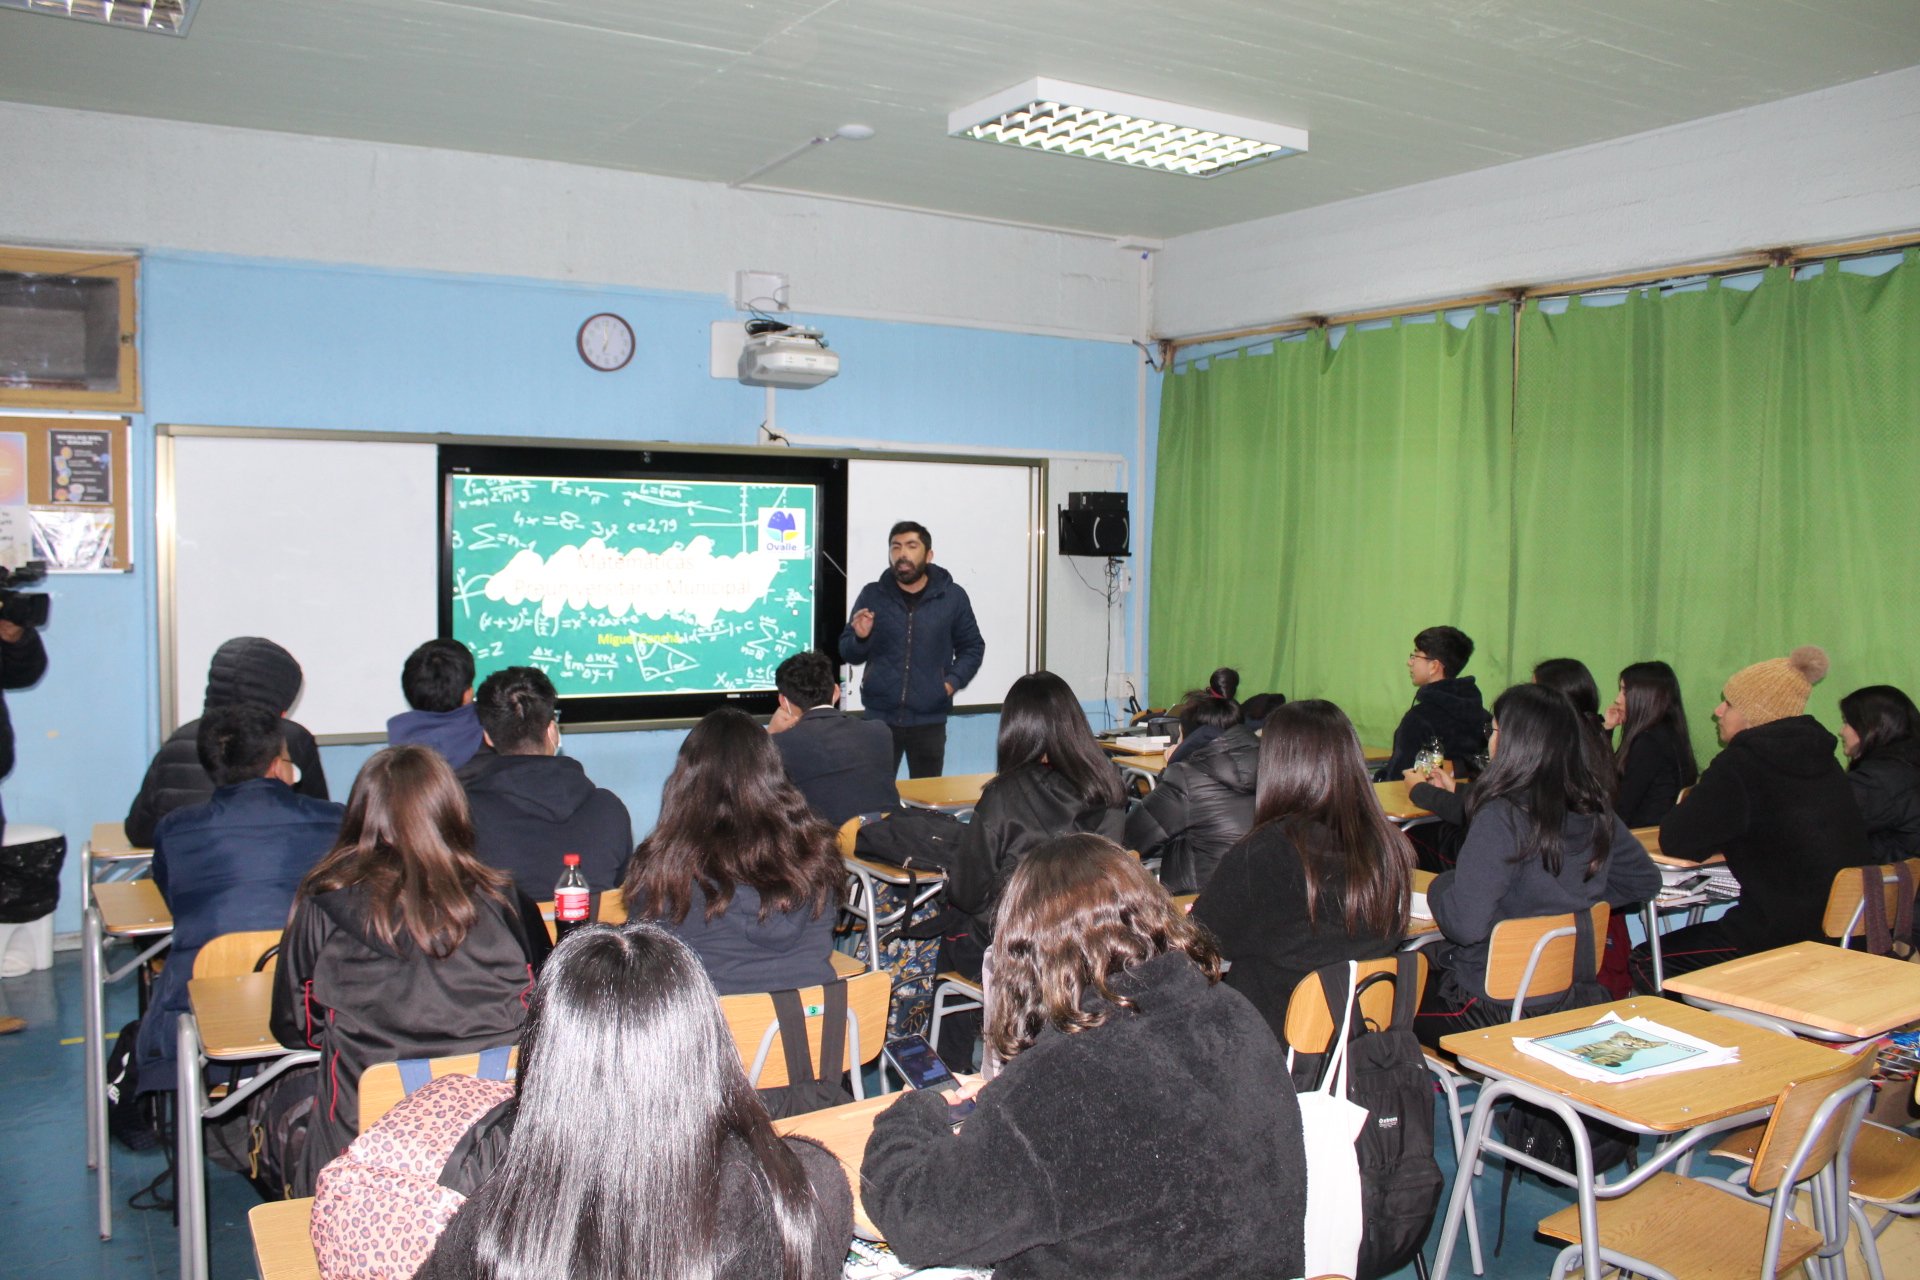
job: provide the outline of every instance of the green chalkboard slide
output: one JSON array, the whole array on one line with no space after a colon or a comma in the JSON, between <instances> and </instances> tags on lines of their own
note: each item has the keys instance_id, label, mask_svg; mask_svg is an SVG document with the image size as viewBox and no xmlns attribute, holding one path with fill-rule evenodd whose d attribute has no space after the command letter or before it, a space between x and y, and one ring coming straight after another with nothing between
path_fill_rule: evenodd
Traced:
<instances>
[{"instance_id":1,"label":"green chalkboard slide","mask_svg":"<svg viewBox=\"0 0 1920 1280\"><path fill-rule=\"evenodd\" d=\"M480 674L511 665L535 665L546 672L563 698L772 690L774 670L785 657L814 644L820 495L815 484L458 473L449 477L448 516L453 637L472 648Z\"/></svg>"}]
</instances>

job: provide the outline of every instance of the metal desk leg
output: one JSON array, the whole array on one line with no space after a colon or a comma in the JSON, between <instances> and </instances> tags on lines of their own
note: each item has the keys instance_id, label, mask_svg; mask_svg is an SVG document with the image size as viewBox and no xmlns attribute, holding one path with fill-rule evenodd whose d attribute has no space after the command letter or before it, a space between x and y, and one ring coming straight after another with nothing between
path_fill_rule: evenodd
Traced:
<instances>
[{"instance_id":1,"label":"metal desk leg","mask_svg":"<svg viewBox=\"0 0 1920 1280\"><path fill-rule=\"evenodd\" d=\"M206 1107L201 1042L192 1012L178 1015L176 1069L176 1163L175 1174L180 1256L179 1265L180 1280L207 1280L207 1230L204 1169L202 1158L202 1117Z\"/></svg>"},{"instance_id":2,"label":"metal desk leg","mask_svg":"<svg viewBox=\"0 0 1920 1280\"><path fill-rule=\"evenodd\" d=\"M112 1204L110 1174L109 1136L107 1131L106 1066L104 1043L104 979L103 970L104 928L98 910L89 903L83 911L82 926L83 1004L83 1051L86 1056L84 1074L88 1167L96 1171L98 1232L102 1240L112 1239Z\"/></svg>"},{"instance_id":3,"label":"metal desk leg","mask_svg":"<svg viewBox=\"0 0 1920 1280\"><path fill-rule=\"evenodd\" d=\"M1662 993L1664 983L1664 974L1662 945L1660 939L1659 916L1657 900L1642 905L1642 918L1647 934L1654 975L1654 994Z\"/></svg>"}]
</instances>

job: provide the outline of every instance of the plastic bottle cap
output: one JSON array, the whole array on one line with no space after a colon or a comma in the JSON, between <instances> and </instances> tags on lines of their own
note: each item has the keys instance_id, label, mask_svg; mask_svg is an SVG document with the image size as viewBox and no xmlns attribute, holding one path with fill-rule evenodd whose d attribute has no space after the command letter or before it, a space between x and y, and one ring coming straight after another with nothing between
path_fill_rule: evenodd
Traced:
<instances>
[{"instance_id":1,"label":"plastic bottle cap","mask_svg":"<svg viewBox=\"0 0 1920 1280\"><path fill-rule=\"evenodd\" d=\"M568 866L578 866L580 863L580 855L574 854L566 854L563 859L564 864Z\"/></svg>"}]
</instances>

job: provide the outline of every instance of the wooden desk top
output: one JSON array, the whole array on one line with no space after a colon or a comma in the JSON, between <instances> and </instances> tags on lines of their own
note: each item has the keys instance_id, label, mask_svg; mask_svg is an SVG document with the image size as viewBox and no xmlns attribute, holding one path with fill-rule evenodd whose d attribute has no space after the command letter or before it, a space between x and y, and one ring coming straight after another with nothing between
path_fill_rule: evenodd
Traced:
<instances>
[{"instance_id":1,"label":"wooden desk top","mask_svg":"<svg viewBox=\"0 0 1920 1280\"><path fill-rule=\"evenodd\" d=\"M152 849L140 849L133 846L127 837L122 822L95 823L88 843L94 857L111 857L116 855L141 854L150 854Z\"/></svg>"},{"instance_id":2,"label":"wooden desk top","mask_svg":"<svg viewBox=\"0 0 1920 1280\"><path fill-rule=\"evenodd\" d=\"M244 975L190 980L189 996L207 1058L213 1059L244 1059L285 1052L269 1031L273 973L252 973Z\"/></svg>"},{"instance_id":3,"label":"wooden desk top","mask_svg":"<svg viewBox=\"0 0 1920 1280\"><path fill-rule=\"evenodd\" d=\"M876 879L891 884L905 884L909 882L909 874L906 869L891 864L868 859L854 857L842 854L843 865L849 868L857 867L865 871ZM930 869L915 869L911 878L914 883L922 886L944 881L944 874Z\"/></svg>"},{"instance_id":4,"label":"wooden desk top","mask_svg":"<svg viewBox=\"0 0 1920 1280\"><path fill-rule=\"evenodd\" d=\"M262 1203L250 1209L248 1215L260 1280L319 1280L317 1258L310 1237L310 1221L313 1199L309 1198Z\"/></svg>"},{"instance_id":5,"label":"wooden desk top","mask_svg":"<svg viewBox=\"0 0 1920 1280\"><path fill-rule=\"evenodd\" d=\"M901 780L896 783L898 793L904 802L921 807L939 808L968 806L978 803L983 788L995 775L991 773Z\"/></svg>"},{"instance_id":6,"label":"wooden desk top","mask_svg":"<svg viewBox=\"0 0 1920 1280\"><path fill-rule=\"evenodd\" d=\"M1855 949L1845 950L1819 942L1801 942L1673 977L1665 985L1675 991L1859 1039L1878 1035L1920 1017L1920 967Z\"/></svg>"},{"instance_id":7,"label":"wooden desk top","mask_svg":"<svg viewBox=\"0 0 1920 1280\"><path fill-rule=\"evenodd\" d=\"M1631 833L1638 839L1655 863L1667 867L1683 868L1725 864L1724 856L1716 853L1700 863L1666 855L1661 851L1658 826L1647 827L1631 829Z\"/></svg>"},{"instance_id":8,"label":"wooden desk top","mask_svg":"<svg viewBox=\"0 0 1920 1280\"><path fill-rule=\"evenodd\" d=\"M1385 763L1391 759L1393 753L1390 747L1362 746L1363 759L1369 764L1377 765Z\"/></svg>"},{"instance_id":9,"label":"wooden desk top","mask_svg":"<svg viewBox=\"0 0 1920 1280\"><path fill-rule=\"evenodd\" d=\"M1403 780L1374 782L1374 789L1387 816L1396 821L1404 821L1414 818L1431 816L1430 812L1413 803L1409 796L1409 784Z\"/></svg>"},{"instance_id":10,"label":"wooden desk top","mask_svg":"<svg viewBox=\"0 0 1920 1280\"><path fill-rule=\"evenodd\" d=\"M156 884L151 879L96 883L91 888L106 931L116 936L133 937L153 935L172 931L173 920Z\"/></svg>"},{"instance_id":11,"label":"wooden desk top","mask_svg":"<svg viewBox=\"0 0 1920 1280\"><path fill-rule=\"evenodd\" d=\"M1406 936L1411 937L1421 936L1439 931L1439 927L1435 921L1430 918L1425 919L1414 917L1409 919L1409 925ZM1414 892L1425 894L1435 878L1435 873L1418 869L1412 871L1412 888Z\"/></svg>"},{"instance_id":12,"label":"wooden desk top","mask_svg":"<svg viewBox=\"0 0 1920 1280\"><path fill-rule=\"evenodd\" d=\"M860 1166L875 1117L899 1099L899 1093L892 1093L788 1119L773 1120L773 1126L779 1134L811 1137L827 1148L844 1166L854 1192L856 1229L864 1238L881 1239L861 1203Z\"/></svg>"},{"instance_id":13,"label":"wooden desk top","mask_svg":"<svg viewBox=\"0 0 1920 1280\"><path fill-rule=\"evenodd\" d=\"M1177 907L1186 912L1191 912L1192 908L1198 897L1198 893L1173 895L1172 900Z\"/></svg>"},{"instance_id":14,"label":"wooden desk top","mask_svg":"<svg viewBox=\"0 0 1920 1280\"><path fill-rule=\"evenodd\" d=\"M1519 1080L1583 1104L1645 1130L1673 1133L1768 1105L1788 1083L1839 1069L1853 1059L1836 1051L1658 997L1640 997L1442 1037L1441 1047L1466 1063ZM1739 1047L1740 1062L1622 1084L1600 1084L1583 1081L1519 1052L1512 1044L1515 1035L1537 1037L1593 1025L1610 1009L1624 1019L1640 1015L1717 1045Z\"/></svg>"},{"instance_id":15,"label":"wooden desk top","mask_svg":"<svg viewBox=\"0 0 1920 1280\"><path fill-rule=\"evenodd\" d=\"M1114 763L1124 769L1129 769L1156 775L1164 770L1169 762L1168 753L1158 753L1122 753L1114 756Z\"/></svg>"}]
</instances>

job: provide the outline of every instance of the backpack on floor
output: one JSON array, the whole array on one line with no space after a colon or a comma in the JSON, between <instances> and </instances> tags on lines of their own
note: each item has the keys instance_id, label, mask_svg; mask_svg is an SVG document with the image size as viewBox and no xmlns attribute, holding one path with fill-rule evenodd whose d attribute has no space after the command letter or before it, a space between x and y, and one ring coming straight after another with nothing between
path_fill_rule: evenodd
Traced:
<instances>
[{"instance_id":1,"label":"backpack on floor","mask_svg":"<svg viewBox=\"0 0 1920 1280\"><path fill-rule=\"evenodd\" d=\"M424 1059L400 1063L407 1096L319 1172L309 1230L322 1280L408 1280L431 1254L444 1228L467 1198L442 1177L459 1150L470 1146L475 1127L513 1098L513 1086L505 1080L509 1049L499 1048L481 1054L481 1076L447 1075L420 1081L431 1073Z\"/></svg>"},{"instance_id":2,"label":"backpack on floor","mask_svg":"<svg viewBox=\"0 0 1920 1280\"><path fill-rule=\"evenodd\" d=\"M150 1150L163 1139L156 1127L156 1100L152 1094L141 1095L137 1091L138 1075L136 1049L141 1020L135 1019L120 1031L109 1054L106 1075L109 1133L132 1151Z\"/></svg>"},{"instance_id":3,"label":"backpack on floor","mask_svg":"<svg viewBox=\"0 0 1920 1280\"><path fill-rule=\"evenodd\" d=\"M247 1177L264 1200L281 1200L311 1193L296 1183L318 1101L319 1067L310 1064L290 1069L250 1095L244 1115L216 1122L218 1128L210 1127L207 1143L208 1158ZM237 1142L231 1130L239 1128L241 1136Z\"/></svg>"}]
</instances>

